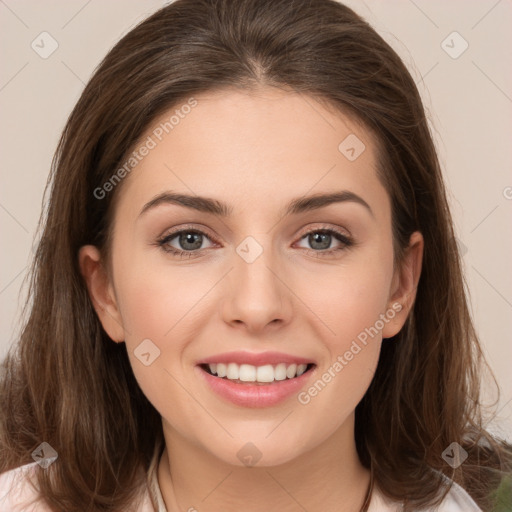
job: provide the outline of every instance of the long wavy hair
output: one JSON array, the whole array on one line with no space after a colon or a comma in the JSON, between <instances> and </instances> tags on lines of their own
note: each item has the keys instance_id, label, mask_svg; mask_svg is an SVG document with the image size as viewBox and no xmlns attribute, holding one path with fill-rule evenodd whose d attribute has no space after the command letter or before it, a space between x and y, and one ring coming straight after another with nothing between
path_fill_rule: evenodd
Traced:
<instances>
[{"instance_id":1,"label":"long wavy hair","mask_svg":"<svg viewBox=\"0 0 512 512\"><path fill-rule=\"evenodd\" d=\"M131 369L124 343L113 343L100 324L79 269L77 252L85 244L95 244L107 257L116 198L124 186L122 182L103 198L97 192L113 175L153 121L169 109L200 93L227 88L279 87L316 98L333 111L351 114L375 135L378 145L379 175L391 199L395 261L398 265L412 232L419 229L425 240L423 266L415 302L403 329L394 338L384 342L374 380L356 410L355 432L358 454L365 467L373 466L375 478L383 492L413 508L441 502L442 473L464 487L484 510L491 510L494 493L504 475L512 470L512 446L488 433L479 394L482 369L488 368L469 313L467 293L438 158L417 87L400 58L366 21L341 3L328 0L177 0L148 17L117 43L95 71L69 117L54 156L39 227L40 237L31 270L20 338L5 358L0 386L0 472L31 462L31 452L44 440L57 450L60 458L37 476L41 496L52 509L70 512L126 510L145 485L143 474L163 436L160 415L141 391ZM455 469L443 461L442 452L455 441L467 451L468 459Z\"/></svg>"}]
</instances>

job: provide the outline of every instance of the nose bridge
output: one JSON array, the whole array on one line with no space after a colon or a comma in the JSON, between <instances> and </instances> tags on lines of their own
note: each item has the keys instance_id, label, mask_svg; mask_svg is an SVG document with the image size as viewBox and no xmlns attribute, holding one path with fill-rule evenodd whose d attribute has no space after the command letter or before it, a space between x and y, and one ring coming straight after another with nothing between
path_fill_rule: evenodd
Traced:
<instances>
[{"instance_id":1,"label":"nose bridge","mask_svg":"<svg viewBox=\"0 0 512 512\"><path fill-rule=\"evenodd\" d=\"M279 293L279 285L274 274L270 269L280 266L277 260L277 252L272 245L272 239L271 235L262 233L262 234L251 235L247 236L236 246L235 271L237 281L240 285L251 288L251 293ZM242 289L238 285L236 289Z\"/></svg>"},{"instance_id":2,"label":"nose bridge","mask_svg":"<svg viewBox=\"0 0 512 512\"><path fill-rule=\"evenodd\" d=\"M291 308L286 295L286 288L279 277L281 266L279 262L279 252L272 247L272 237L268 234L263 234L248 235L235 247L234 268L231 274L231 284L224 311L225 320L231 322L235 321L242 322L251 328L262 327L275 320L285 320L290 313Z\"/></svg>"}]
</instances>

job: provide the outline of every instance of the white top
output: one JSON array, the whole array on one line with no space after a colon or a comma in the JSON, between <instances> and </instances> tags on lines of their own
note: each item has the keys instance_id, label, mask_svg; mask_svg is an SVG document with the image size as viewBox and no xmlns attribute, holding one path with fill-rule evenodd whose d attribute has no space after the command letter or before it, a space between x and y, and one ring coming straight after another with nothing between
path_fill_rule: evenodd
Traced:
<instances>
[{"instance_id":1,"label":"white top","mask_svg":"<svg viewBox=\"0 0 512 512\"><path fill-rule=\"evenodd\" d=\"M11 470L0 475L0 512L49 512L49 508L37 503L30 505L30 500L37 499L37 494L29 483L29 479L35 482L34 478L35 472L45 470L38 467L38 463L34 462ZM140 503L136 505L134 512L167 512L160 490L157 477L158 457L154 457L148 472L148 489L141 498ZM483 512L464 489L454 482L439 508L422 509L423 512ZM382 494L375 484L368 512L399 512L403 509L401 503L391 501Z\"/></svg>"}]
</instances>

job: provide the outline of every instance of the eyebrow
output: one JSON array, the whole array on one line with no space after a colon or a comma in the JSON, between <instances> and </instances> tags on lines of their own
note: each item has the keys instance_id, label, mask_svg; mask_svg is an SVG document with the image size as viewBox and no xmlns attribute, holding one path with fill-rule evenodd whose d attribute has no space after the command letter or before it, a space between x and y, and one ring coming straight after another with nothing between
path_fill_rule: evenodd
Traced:
<instances>
[{"instance_id":1,"label":"eyebrow","mask_svg":"<svg viewBox=\"0 0 512 512\"><path fill-rule=\"evenodd\" d=\"M202 212L220 216L224 218L230 216L233 212L232 207L218 200L207 197L177 193L171 191L167 191L158 195L145 204L138 217L140 217L149 210L157 207L163 204L173 204L196 210ZM351 191L343 190L331 193L322 193L296 198L290 201L283 209L283 216L290 215L294 215L322 208L331 204L349 202L360 204L374 217L374 213L368 203L362 198Z\"/></svg>"}]
</instances>

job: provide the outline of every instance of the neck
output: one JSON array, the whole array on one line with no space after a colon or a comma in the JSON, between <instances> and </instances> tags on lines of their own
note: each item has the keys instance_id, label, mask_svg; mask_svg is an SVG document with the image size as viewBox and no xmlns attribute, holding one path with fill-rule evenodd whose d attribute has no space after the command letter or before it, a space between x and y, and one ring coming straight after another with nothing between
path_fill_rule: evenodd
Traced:
<instances>
[{"instance_id":1,"label":"neck","mask_svg":"<svg viewBox=\"0 0 512 512\"><path fill-rule=\"evenodd\" d=\"M339 429L319 446L285 463L276 466L258 467L235 466L224 462L186 439L164 422L164 434L166 445L158 466L158 478L160 487L168 512L191 511L198 510L210 512L257 512L264 510L271 512L295 512L302 509L311 512L359 512L363 506L370 479L370 472L361 464L356 450L354 436L354 415L351 415Z\"/></svg>"}]
</instances>

